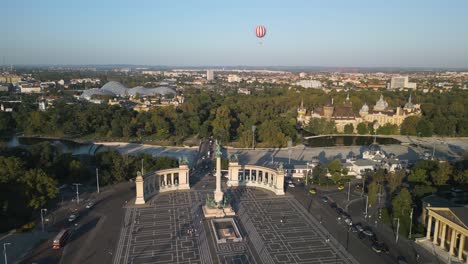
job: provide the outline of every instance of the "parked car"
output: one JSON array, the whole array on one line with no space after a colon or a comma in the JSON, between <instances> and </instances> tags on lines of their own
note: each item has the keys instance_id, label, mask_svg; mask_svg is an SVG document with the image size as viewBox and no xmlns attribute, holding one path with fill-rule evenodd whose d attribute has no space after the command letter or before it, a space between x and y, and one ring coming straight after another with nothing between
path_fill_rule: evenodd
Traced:
<instances>
[{"instance_id":1,"label":"parked car","mask_svg":"<svg viewBox=\"0 0 468 264\"><path fill-rule=\"evenodd\" d=\"M352 220L350 218L346 217L345 216L344 222L345 220L345 223L351 226L352 226Z\"/></svg>"},{"instance_id":2,"label":"parked car","mask_svg":"<svg viewBox=\"0 0 468 264\"><path fill-rule=\"evenodd\" d=\"M366 238L367 236L361 232L358 233L358 238L362 240Z\"/></svg>"},{"instance_id":3,"label":"parked car","mask_svg":"<svg viewBox=\"0 0 468 264\"><path fill-rule=\"evenodd\" d=\"M78 216L77 214L71 214L68 219L69 222L72 222L76 220Z\"/></svg>"},{"instance_id":4,"label":"parked car","mask_svg":"<svg viewBox=\"0 0 468 264\"><path fill-rule=\"evenodd\" d=\"M350 228L351 232L355 233L359 232L355 226L353 224Z\"/></svg>"},{"instance_id":5,"label":"parked car","mask_svg":"<svg viewBox=\"0 0 468 264\"><path fill-rule=\"evenodd\" d=\"M356 229L360 232L363 232L364 230L361 224L360 223L356 223L358 224L355 224Z\"/></svg>"},{"instance_id":6,"label":"parked car","mask_svg":"<svg viewBox=\"0 0 468 264\"><path fill-rule=\"evenodd\" d=\"M328 198L326 196L322 196L322 198L321 198L324 203L327 203L328 202Z\"/></svg>"},{"instance_id":7,"label":"parked car","mask_svg":"<svg viewBox=\"0 0 468 264\"><path fill-rule=\"evenodd\" d=\"M397 257L398 264L408 264L408 263L405 257L403 256L398 256L398 259Z\"/></svg>"},{"instance_id":8,"label":"parked car","mask_svg":"<svg viewBox=\"0 0 468 264\"><path fill-rule=\"evenodd\" d=\"M373 251L374 250L377 253L387 253L387 254L389 253L389 249L388 248L384 243L380 242L374 242L371 247Z\"/></svg>"},{"instance_id":9,"label":"parked car","mask_svg":"<svg viewBox=\"0 0 468 264\"><path fill-rule=\"evenodd\" d=\"M317 193L315 188L313 188L309 190L309 193L313 195L315 195Z\"/></svg>"},{"instance_id":10,"label":"parked car","mask_svg":"<svg viewBox=\"0 0 468 264\"><path fill-rule=\"evenodd\" d=\"M92 202L89 202L86 204L86 208L89 209L93 207L94 205L95 204L91 201Z\"/></svg>"},{"instance_id":11,"label":"parked car","mask_svg":"<svg viewBox=\"0 0 468 264\"><path fill-rule=\"evenodd\" d=\"M292 183L290 183L289 182L288 187L294 188L296 186Z\"/></svg>"},{"instance_id":12,"label":"parked car","mask_svg":"<svg viewBox=\"0 0 468 264\"><path fill-rule=\"evenodd\" d=\"M339 185L337 188L339 189L337 190L343 190L344 188L344 186L343 185Z\"/></svg>"},{"instance_id":13,"label":"parked car","mask_svg":"<svg viewBox=\"0 0 468 264\"><path fill-rule=\"evenodd\" d=\"M331 202L333 203L330 203L330 207L334 209L338 208L337 207L337 204L335 202Z\"/></svg>"},{"instance_id":14,"label":"parked car","mask_svg":"<svg viewBox=\"0 0 468 264\"><path fill-rule=\"evenodd\" d=\"M374 235L371 229L370 228L366 228L361 232L363 233L367 236L371 237L372 236Z\"/></svg>"}]
</instances>

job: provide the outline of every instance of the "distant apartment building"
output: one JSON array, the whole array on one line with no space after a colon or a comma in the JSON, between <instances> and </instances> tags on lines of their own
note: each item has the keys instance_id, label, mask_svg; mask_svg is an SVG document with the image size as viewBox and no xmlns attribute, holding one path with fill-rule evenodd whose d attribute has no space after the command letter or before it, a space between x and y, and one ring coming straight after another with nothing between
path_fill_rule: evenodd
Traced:
<instances>
[{"instance_id":1,"label":"distant apartment building","mask_svg":"<svg viewBox=\"0 0 468 264\"><path fill-rule=\"evenodd\" d=\"M41 88L40 83L33 83L23 82L18 84L18 87L21 93L39 93L41 92Z\"/></svg>"},{"instance_id":2,"label":"distant apartment building","mask_svg":"<svg viewBox=\"0 0 468 264\"><path fill-rule=\"evenodd\" d=\"M0 85L0 92L8 92L9 91L9 87L6 85Z\"/></svg>"},{"instance_id":3,"label":"distant apartment building","mask_svg":"<svg viewBox=\"0 0 468 264\"><path fill-rule=\"evenodd\" d=\"M211 81L214 80L214 71L212 70L207 70L206 77L207 81Z\"/></svg>"},{"instance_id":4,"label":"distant apartment building","mask_svg":"<svg viewBox=\"0 0 468 264\"><path fill-rule=\"evenodd\" d=\"M409 80L408 76L399 76L395 77L392 77L390 85L390 89L396 89L405 88L412 89L416 89L416 83L409 82Z\"/></svg>"},{"instance_id":5,"label":"distant apartment building","mask_svg":"<svg viewBox=\"0 0 468 264\"><path fill-rule=\"evenodd\" d=\"M308 75L304 72L300 72L302 73L299 73L299 77L302 78L304 78Z\"/></svg>"},{"instance_id":6,"label":"distant apartment building","mask_svg":"<svg viewBox=\"0 0 468 264\"><path fill-rule=\"evenodd\" d=\"M16 75L7 74L5 75L0 75L0 83L16 83L20 81L21 81L21 77Z\"/></svg>"},{"instance_id":7,"label":"distant apartment building","mask_svg":"<svg viewBox=\"0 0 468 264\"><path fill-rule=\"evenodd\" d=\"M238 75L230 74L228 76L228 81L229 83L236 82L240 82L242 81L242 77L241 79Z\"/></svg>"},{"instance_id":8,"label":"distant apartment building","mask_svg":"<svg viewBox=\"0 0 468 264\"><path fill-rule=\"evenodd\" d=\"M240 94L250 95L251 93L251 91L247 88L239 88L238 91L239 95Z\"/></svg>"},{"instance_id":9,"label":"distant apartment building","mask_svg":"<svg viewBox=\"0 0 468 264\"><path fill-rule=\"evenodd\" d=\"M160 75L161 73L161 71L149 70L145 70L141 72L143 73L141 74L148 75L154 75L152 76L156 75Z\"/></svg>"},{"instance_id":10,"label":"distant apartment building","mask_svg":"<svg viewBox=\"0 0 468 264\"><path fill-rule=\"evenodd\" d=\"M306 88L321 88L322 86L321 82L316 80L301 80L297 82L296 81L296 85Z\"/></svg>"}]
</instances>

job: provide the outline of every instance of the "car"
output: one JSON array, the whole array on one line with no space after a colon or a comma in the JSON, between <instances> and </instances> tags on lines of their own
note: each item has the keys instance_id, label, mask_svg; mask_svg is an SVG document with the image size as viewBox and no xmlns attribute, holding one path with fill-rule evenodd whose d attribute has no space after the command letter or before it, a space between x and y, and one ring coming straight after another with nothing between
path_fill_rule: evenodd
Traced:
<instances>
[{"instance_id":1,"label":"car","mask_svg":"<svg viewBox=\"0 0 468 264\"><path fill-rule=\"evenodd\" d=\"M336 188L339 190L343 190L344 188L344 186L342 185L340 185Z\"/></svg>"},{"instance_id":2,"label":"car","mask_svg":"<svg viewBox=\"0 0 468 264\"><path fill-rule=\"evenodd\" d=\"M315 195L317 193L315 188L313 188L309 190L309 193Z\"/></svg>"},{"instance_id":3,"label":"car","mask_svg":"<svg viewBox=\"0 0 468 264\"><path fill-rule=\"evenodd\" d=\"M408 262L404 256L398 256L397 260L398 262L398 264L408 264Z\"/></svg>"},{"instance_id":4,"label":"car","mask_svg":"<svg viewBox=\"0 0 468 264\"><path fill-rule=\"evenodd\" d=\"M360 232L364 232L362 231L364 230L361 224L360 223L356 223L358 224L355 224L356 229Z\"/></svg>"},{"instance_id":5,"label":"car","mask_svg":"<svg viewBox=\"0 0 468 264\"><path fill-rule=\"evenodd\" d=\"M350 231L354 233L355 233L359 232L355 226L353 225L350 227Z\"/></svg>"},{"instance_id":6,"label":"car","mask_svg":"<svg viewBox=\"0 0 468 264\"><path fill-rule=\"evenodd\" d=\"M288 187L294 188L295 186L295 185L291 183L287 185L289 186Z\"/></svg>"},{"instance_id":7,"label":"car","mask_svg":"<svg viewBox=\"0 0 468 264\"><path fill-rule=\"evenodd\" d=\"M387 253L387 254L389 253L389 249L388 248L384 243L376 241L376 242L373 243L371 247L373 251L374 250L377 253Z\"/></svg>"},{"instance_id":8,"label":"car","mask_svg":"<svg viewBox=\"0 0 468 264\"><path fill-rule=\"evenodd\" d=\"M365 229L361 232L367 236L371 237L374 236L373 232L368 228Z\"/></svg>"},{"instance_id":9,"label":"car","mask_svg":"<svg viewBox=\"0 0 468 264\"><path fill-rule=\"evenodd\" d=\"M367 236L361 232L358 232L358 238L362 240L366 238Z\"/></svg>"},{"instance_id":10,"label":"car","mask_svg":"<svg viewBox=\"0 0 468 264\"><path fill-rule=\"evenodd\" d=\"M346 217L345 216L344 222L345 220L345 223L351 226L352 224L352 220L350 218Z\"/></svg>"},{"instance_id":11,"label":"car","mask_svg":"<svg viewBox=\"0 0 468 264\"><path fill-rule=\"evenodd\" d=\"M342 208L338 207L335 209L338 214L342 215L344 212Z\"/></svg>"},{"instance_id":12,"label":"car","mask_svg":"<svg viewBox=\"0 0 468 264\"><path fill-rule=\"evenodd\" d=\"M382 251L378 243L373 243L371 247L373 251L377 253L381 253Z\"/></svg>"},{"instance_id":13,"label":"car","mask_svg":"<svg viewBox=\"0 0 468 264\"><path fill-rule=\"evenodd\" d=\"M293 184L293 182L290 178L287 182L289 184Z\"/></svg>"},{"instance_id":14,"label":"car","mask_svg":"<svg viewBox=\"0 0 468 264\"><path fill-rule=\"evenodd\" d=\"M326 196L322 196L321 200L325 203L329 202L328 201L328 198Z\"/></svg>"},{"instance_id":15,"label":"car","mask_svg":"<svg viewBox=\"0 0 468 264\"><path fill-rule=\"evenodd\" d=\"M78 215L76 214L71 214L68 219L69 222L73 222L77 219Z\"/></svg>"},{"instance_id":16,"label":"car","mask_svg":"<svg viewBox=\"0 0 468 264\"><path fill-rule=\"evenodd\" d=\"M94 205L95 204L91 201L92 202L89 202L86 204L86 208L89 209L93 207Z\"/></svg>"},{"instance_id":17,"label":"car","mask_svg":"<svg viewBox=\"0 0 468 264\"><path fill-rule=\"evenodd\" d=\"M330 207L334 209L338 208L337 207L337 204L335 202L331 202L333 203L330 203Z\"/></svg>"}]
</instances>

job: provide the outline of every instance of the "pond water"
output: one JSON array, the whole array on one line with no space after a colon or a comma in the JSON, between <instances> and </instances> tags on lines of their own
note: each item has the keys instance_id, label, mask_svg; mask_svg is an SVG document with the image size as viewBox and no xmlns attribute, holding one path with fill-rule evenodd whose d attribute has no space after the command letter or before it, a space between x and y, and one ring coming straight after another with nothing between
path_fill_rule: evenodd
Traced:
<instances>
[{"instance_id":1,"label":"pond water","mask_svg":"<svg viewBox=\"0 0 468 264\"><path fill-rule=\"evenodd\" d=\"M308 139L304 141L304 145L311 147L323 147L344 146L363 146L372 144L374 142L374 136L325 136L323 137L317 137ZM375 140L379 145L400 144L401 142L393 138L389 138L377 137Z\"/></svg>"},{"instance_id":2,"label":"pond water","mask_svg":"<svg viewBox=\"0 0 468 264\"><path fill-rule=\"evenodd\" d=\"M23 147L27 148L35 144L44 142L48 142L53 145L57 147L64 153L71 153L74 155L93 155L98 146L101 146L91 143L80 143L69 140L60 139L62 140L54 139L41 138L27 137L16 137L16 136L5 140L8 147Z\"/></svg>"}]
</instances>

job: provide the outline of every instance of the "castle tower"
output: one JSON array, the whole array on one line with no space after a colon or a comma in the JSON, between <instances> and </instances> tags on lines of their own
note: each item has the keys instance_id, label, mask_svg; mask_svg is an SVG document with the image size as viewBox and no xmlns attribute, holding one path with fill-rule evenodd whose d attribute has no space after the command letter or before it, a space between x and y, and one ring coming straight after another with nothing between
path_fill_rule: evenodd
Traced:
<instances>
[{"instance_id":1,"label":"castle tower","mask_svg":"<svg viewBox=\"0 0 468 264\"><path fill-rule=\"evenodd\" d=\"M297 110L297 121L298 125L302 126L305 123L307 110L304 106L303 103L303 99L301 99L301 104L299 108Z\"/></svg>"},{"instance_id":2,"label":"castle tower","mask_svg":"<svg viewBox=\"0 0 468 264\"><path fill-rule=\"evenodd\" d=\"M333 97L331 100L331 104L325 105L323 108L324 118L328 120L326 121L330 121L333 116L334 110L333 101Z\"/></svg>"}]
</instances>

